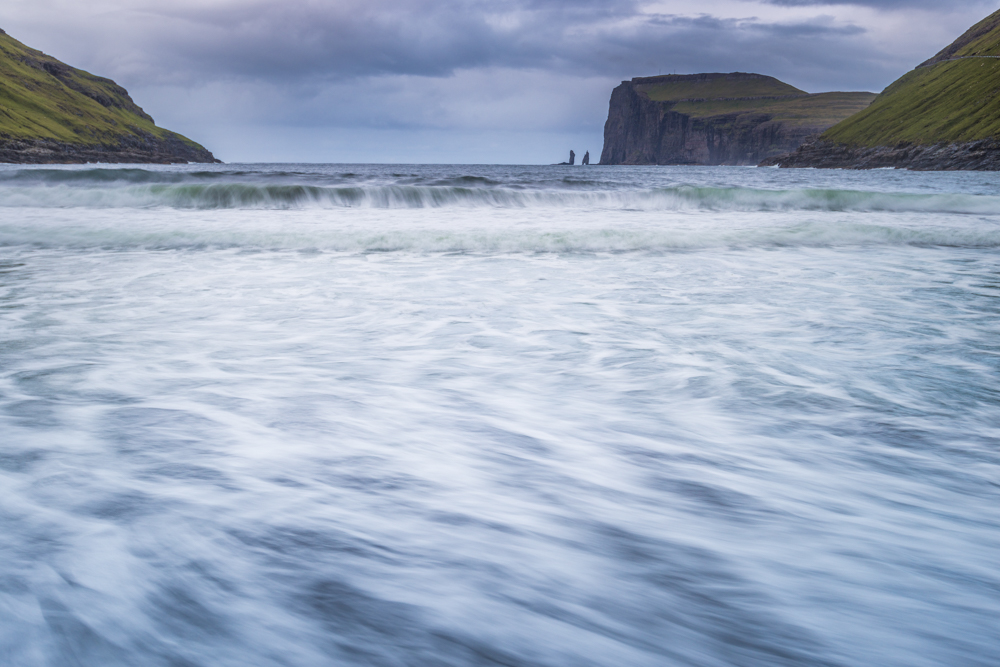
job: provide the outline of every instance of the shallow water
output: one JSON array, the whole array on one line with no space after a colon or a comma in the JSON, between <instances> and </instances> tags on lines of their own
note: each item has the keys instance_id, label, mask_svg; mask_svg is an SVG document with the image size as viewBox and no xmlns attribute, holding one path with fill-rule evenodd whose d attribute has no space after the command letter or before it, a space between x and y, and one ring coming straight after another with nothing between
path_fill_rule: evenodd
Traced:
<instances>
[{"instance_id":1,"label":"shallow water","mask_svg":"<svg viewBox=\"0 0 1000 667\"><path fill-rule=\"evenodd\" d=\"M529 665L533 666L792 665L869 666L996 665L1000 647L1000 326L1000 179L997 175L677 168L224 165L133 169L0 169L0 662L11 665Z\"/></svg>"}]
</instances>

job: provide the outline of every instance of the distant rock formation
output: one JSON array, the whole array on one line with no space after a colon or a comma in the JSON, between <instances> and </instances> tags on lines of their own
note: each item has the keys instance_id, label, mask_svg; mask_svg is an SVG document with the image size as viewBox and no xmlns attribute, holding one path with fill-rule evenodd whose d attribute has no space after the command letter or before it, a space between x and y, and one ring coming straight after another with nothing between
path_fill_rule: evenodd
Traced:
<instances>
[{"instance_id":1,"label":"distant rock formation","mask_svg":"<svg viewBox=\"0 0 1000 667\"><path fill-rule=\"evenodd\" d=\"M583 165L590 165L590 160L589 151L590 150L586 151L581 163Z\"/></svg>"},{"instance_id":2,"label":"distant rock formation","mask_svg":"<svg viewBox=\"0 0 1000 667\"><path fill-rule=\"evenodd\" d=\"M556 163L560 166L570 165L574 165L575 163L575 152L572 150L570 150L569 162L566 162Z\"/></svg>"},{"instance_id":3,"label":"distant rock formation","mask_svg":"<svg viewBox=\"0 0 1000 667\"><path fill-rule=\"evenodd\" d=\"M793 152L763 161L762 166L864 169L891 167L914 170L967 170L1000 171L1000 44L1000 10L971 28L953 43L886 88L867 109L845 120Z\"/></svg>"},{"instance_id":4,"label":"distant rock formation","mask_svg":"<svg viewBox=\"0 0 1000 667\"><path fill-rule=\"evenodd\" d=\"M827 93L811 95L769 76L740 72L727 74L716 73L638 78L623 82L612 92L600 164L665 165L755 165L765 158L794 150L806 140L866 107L876 96L871 93Z\"/></svg>"},{"instance_id":5,"label":"distant rock formation","mask_svg":"<svg viewBox=\"0 0 1000 667\"><path fill-rule=\"evenodd\" d=\"M126 90L112 81L69 66L12 38L0 29L0 158L0 162L38 164L102 162L117 163L158 163L219 162L208 150L187 138L159 127L131 98Z\"/></svg>"}]
</instances>

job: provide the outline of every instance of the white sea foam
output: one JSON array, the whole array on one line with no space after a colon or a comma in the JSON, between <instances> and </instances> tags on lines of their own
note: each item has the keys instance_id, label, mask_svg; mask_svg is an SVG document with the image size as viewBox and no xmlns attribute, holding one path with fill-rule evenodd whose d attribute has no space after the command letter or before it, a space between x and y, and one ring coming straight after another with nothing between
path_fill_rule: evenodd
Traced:
<instances>
[{"instance_id":1,"label":"white sea foam","mask_svg":"<svg viewBox=\"0 0 1000 667\"><path fill-rule=\"evenodd\" d=\"M943 246L973 248L1000 248L1000 218L947 214L868 212L842 212L819 215L785 211L694 215L689 212L561 210L546 213L507 209L455 210L443 218L437 209L407 209L388 214L378 209L354 209L346 211L224 211L15 209L0 221L0 246L24 246L50 248L182 249L187 248L237 248L260 250L318 250L332 252L467 252L471 253L600 252L657 252L719 248L782 247L829 247L886 245Z\"/></svg>"},{"instance_id":2,"label":"white sea foam","mask_svg":"<svg viewBox=\"0 0 1000 667\"><path fill-rule=\"evenodd\" d=\"M998 193L992 175L753 170L296 166L226 167L0 170L2 196L34 205L0 206L0 660L11 667L442 665L793 667L922 667L991 664L999 652L1000 449L997 330L1000 265L997 218L986 206ZM400 192L473 192L464 203L275 206L245 201L235 208L149 204L154 188L229 187ZM655 195L678 199L700 191L688 205L647 204Z\"/></svg>"}]
</instances>

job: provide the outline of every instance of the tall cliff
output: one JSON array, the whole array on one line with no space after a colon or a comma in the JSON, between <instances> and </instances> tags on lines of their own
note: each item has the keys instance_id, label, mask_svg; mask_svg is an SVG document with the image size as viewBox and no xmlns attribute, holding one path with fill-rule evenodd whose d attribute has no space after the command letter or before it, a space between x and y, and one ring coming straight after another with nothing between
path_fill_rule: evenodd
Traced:
<instances>
[{"instance_id":1,"label":"tall cliff","mask_svg":"<svg viewBox=\"0 0 1000 667\"><path fill-rule=\"evenodd\" d=\"M612 93L605 130L601 164L663 165L674 164L709 165L755 165L765 158L794 150L806 140L867 106L876 95L869 93L827 93L811 95L771 77L749 73L711 73L638 78L623 82Z\"/></svg>"},{"instance_id":2,"label":"tall cliff","mask_svg":"<svg viewBox=\"0 0 1000 667\"><path fill-rule=\"evenodd\" d=\"M893 167L920 170L1000 170L1000 14L999 10L971 28L953 43L886 88L868 109L832 127L815 141L802 146L793 153L768 160L764 164L786 167L876 168Z\"/></svg>"},{"instance_id":3,"label":"tall cliff","mask_svg":"<svg viewBox=\"0 0 1000 667\"><path fill-rule=\"evenodd\" d=\"M0 162L17 163L77 163L96 162L143 163L218 162L212 154L200 145L183 136L159 127L131 98L126 90L112 81L69 66L50 56L26 46L0 30Z\"/></svg>"}]
</instances>

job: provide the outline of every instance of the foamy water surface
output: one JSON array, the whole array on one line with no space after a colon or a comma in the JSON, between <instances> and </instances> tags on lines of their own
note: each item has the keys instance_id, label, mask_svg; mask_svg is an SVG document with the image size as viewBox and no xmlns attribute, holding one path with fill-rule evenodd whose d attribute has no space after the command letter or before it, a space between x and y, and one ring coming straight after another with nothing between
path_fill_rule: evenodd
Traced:
<instances>
[{"instance_id":1,"label":"foamy water surface","mask_svg":"<svg viewBox=\"0 0 1000 667\"><path fill-rule=\"evenodd\" d=\"M126 168L0 168L0 664L17 666L476 665L565 666L996 666L1000 643L1000 175L714 168L194 165Z\"/></svg>"}]
</instances>

